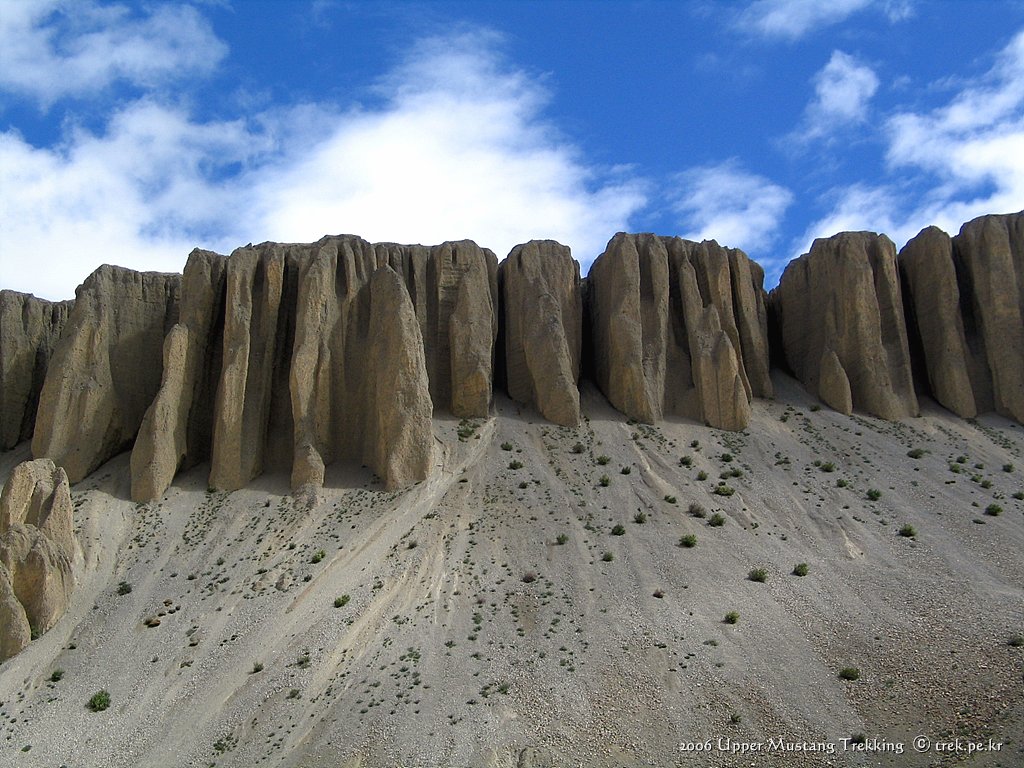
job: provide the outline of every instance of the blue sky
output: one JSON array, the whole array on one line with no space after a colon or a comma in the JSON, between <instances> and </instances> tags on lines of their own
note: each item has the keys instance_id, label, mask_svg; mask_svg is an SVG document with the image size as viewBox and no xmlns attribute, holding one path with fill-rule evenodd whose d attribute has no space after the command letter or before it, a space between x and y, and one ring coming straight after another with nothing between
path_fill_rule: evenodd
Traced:
<instances>
[{"instance_id":1,"label":"blue sky","mask_svg":"<svg viewBox=\"0 0 1024 768\"><path fill-rule=\"evenodd\" d=\"M568 244L585 270L616 231L656 231L740 247L765 267L770 288L787 262L807 250L813 238L852 228L886 232L899 246L929 223L953 231L975 215L1024 209L1024 5L1020 2L923 2L912 0L754 0L750 2L342 2L338 0L198 0L193 3L0 0L0 286L61 300L100 263L179 272L194 245L225 252L251 241L313 241L325 234L354 233L373 241L433 243L470 237L503 257L517 242L549 237Z\"/></svg>"}]
</instances>

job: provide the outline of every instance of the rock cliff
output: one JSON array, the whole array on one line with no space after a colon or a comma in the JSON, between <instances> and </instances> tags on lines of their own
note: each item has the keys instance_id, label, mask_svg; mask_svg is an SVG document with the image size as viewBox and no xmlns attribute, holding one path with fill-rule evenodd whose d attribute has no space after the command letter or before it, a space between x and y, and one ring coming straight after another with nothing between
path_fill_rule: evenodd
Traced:
<instances>
[{"instance_id":1,"label":"rock cliff","mask_svg":"<svg viewBox=\"0 0 1024 768\"><path fill-rule=\"evenodd\" d=\"M39 399L32 448L34 458L48 457L65 469L71 482L78 482L108 459L131 446L145 414L159 388L162 368L161 351L166 333L177 320L180 275L146 273L105 265L93 272L79 288L68 320L50 361Z\"/></svg>"},{"instance_id":2,"label":"rock cliff","mask_svg":"<svg viewBox=\"0 0 1024 768\"><path fill-rule=\"evenodd\" d=\"M789 263L771 297L780 324L786 362L804 386L831 407L848 415L855 408L889 420L918 414L918 404L913 385L910 354L894 244L885 236L867 232L849 232L814 241L809 253Z\"/></svg>"},{"instance_id":3,"label":"rock cliff","mask_svg":"<svg viewBox=\"0 0 1024 768\"><path fill-rule=\"evenodd\" d=\"M49 630L65 612L73 587L72 565L77 547L73 532L72 505L68 480L64 471L48 459L20 463L15 467L0 493L0 662L20 652L31 639Z\"/></svg>"},{"instance_id":4,"label":"rock cliff","mask_svg":"<svg viewBox=\"0 0 1024 768\"><path fill-rule=\"evenodd\" d=\"M632 418L653 424L667 413L695 418L722 429L740 430L747 425L751 396L770 396L772 390L768 370L767 321L762 270L740 251L723 248L713 241L695 243L684 239L619 233L594 264L588 277L596 382L614 406Z\"/></svg>"},{"instance_id":5,"label":"rock cliff","mask_svg":"<svg viewBox=\"0 0 1024 768\"><path fill-rule=\"evenodd\" d=\"M564 426L576 426L580 420L579 382L582 350L583 307L579 264L571 258L569 248L552 241L533 241L515 247L498 269L504 314L505 364L508 394L512 399L535 408L548 420Z\"/></svg>"},{"instance_id":6,"label":"rock cliff","mask_svg":"<svg viewBox=\"0 0 1024 768\"><path fill-rule=\"evenodd\" d=\"M0 358L0 450L7 450L32 436L39 397L48 365L73 303L68 301L54 303L15 291L3 290L0 294L0 349L4 350Z\"/></svg>"}]
</instances>

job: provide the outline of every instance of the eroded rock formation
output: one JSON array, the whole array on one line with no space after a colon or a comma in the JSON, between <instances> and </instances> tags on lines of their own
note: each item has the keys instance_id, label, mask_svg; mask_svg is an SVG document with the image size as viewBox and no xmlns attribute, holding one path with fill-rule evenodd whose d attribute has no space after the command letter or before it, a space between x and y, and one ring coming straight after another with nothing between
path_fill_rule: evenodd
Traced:
<instances>
[{"instance_id":1,"label":"eroded rock formation","mask_svg":"<svg viewBox=\"0 0 1024 768\"><path fill-rule=\"evenodd\" d=\"M73 302L51 302L18 292L3 289L0 293L0 357L0 450L7 450L32 436L39 397L51 356L65 324Z\"/></svg>"},{"instance_id":2,"label":"eroded rock formation","mask_svg":"<svg viewBox=\"0 0 1024 768\"><path fill-rule=\"evenodd\" d=\"M578 385L581 364L583 309L579 264L571 257L569 248L552 241L530 241L514 248L499 269L504 314L505 362L508 394L514 400L534 407L548 420L564 426L576 426L580 420L580 403Z\"/></svg>"},{"instance_id":3,"label":"eroded rock formation","mask_svg":"<svg viewBox=\"0 0 1024 768\"><path fill-rule=\"evenodd\" d=\"M12 472L0 495L0 662L21 651L31 639L49 630L65 612L73 589L72 565L77 545L74 538L70 491L66 473L48 459L20 463Z\"/></svg>"},{"instance_id":4,"label":"eroded rock formation","mask_svg":"<svg viewBox=\"0 0 1024 768\"><path fill-rule=\"evenodd\" d=\"M806 388L836 410L848 414L855 408L889 420L918 414L918 404L914 389L904 312L894 245L886 236L868 232L849 232L814 241L809 253L789 263L771 297L780 323L786 361Z\"/></svg>"},{"instance_id":5,"label":"eroded rock formation","mask_svg":"<svg viewBox=\"0 0 1024 768\"><path fill-rule=\"evenodd\" d=\"M82 479L108 459L131 446L147 411L160 386L162 365L161 352L166 333L177 320L180 275L147 273L106 265L93 272L79 288L68 320L50 361L40 395L32 444L34 458L48 457L65 469L72 483Z\"/></svg>"},{"instance_id":6,"label":"eroded rock formation","mask_svg":"<svg viewBox=\"0 0 1024 768\"><path fill-rule=\"evenodd\" d=\"M699 243L673 238L619 233L594 264L588 277L596 375L599 386L614 406L630 417L653 424L669 413L695 418L722 429L737 430L747 426L751 396L769 396L772 390L768 370L767 324L762 270L740 251L723 248L713 241Z\"/></svg>"}]
</instances>

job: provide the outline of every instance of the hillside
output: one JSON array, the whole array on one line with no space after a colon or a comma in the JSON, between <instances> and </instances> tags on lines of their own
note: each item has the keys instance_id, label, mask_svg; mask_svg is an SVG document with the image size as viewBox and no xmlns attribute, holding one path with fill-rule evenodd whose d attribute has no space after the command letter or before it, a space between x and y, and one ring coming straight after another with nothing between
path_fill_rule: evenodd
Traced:
<instances>
[{"instance_id":1,"label":"hillside","mask_svg":"<svg viewBox=\"0 0 1024 768\"><path fill-rule=\"evenodd\" d=\"M582 422L575 428L554 425L498 394L489 418L434 417L435 463L427 479L405 490L386 490L369 471L347 463L328 466L322 490L292 495L287 472L271 472L232 493L208 489L206 463L183 472L159 502L130 502L129 455L121 454L73 487L75 525L84 556L68 611L57 625L0 668L0 763L21 766L487 766L838 765L1018 765L1024 758L1024 650L1009 642L1024 633L1024 500L1024 430L992 413L967 422L923 399L921 417L890 421L821 409L791 377L773 373L774 399L754 399L747 429L725 432L672 416L653 426L630 422L585 381L581 396ZM742 755L683 753L680 743L712 739L832 742L854 736L906 744L907 752ZM993 738L1003 750L973 757L912 754L910 739ZM101 688L110 693L110 709L91 713L85 703ZM24 443L3 456L3 477L28 452ZM839 679L847 666L859 670L857 681ZM733 495L715 495L723 476Z\"/></svg>"}]
</instances>

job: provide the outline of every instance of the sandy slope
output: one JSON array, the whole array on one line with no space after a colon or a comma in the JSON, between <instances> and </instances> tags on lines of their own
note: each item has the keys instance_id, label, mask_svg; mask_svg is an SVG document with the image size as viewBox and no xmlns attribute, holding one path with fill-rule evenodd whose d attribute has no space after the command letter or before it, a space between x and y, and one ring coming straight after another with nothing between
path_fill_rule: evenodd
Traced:
<instances>
[{"instance_id":1,"label":"sandy slope","mask_svg":"<svg viewBox=\"0 0 1024 768\"><path fill-rule=\"evenodd\" d=\"M1024 652L1007 641L1024 633L1024 503L1011 495L1024 490L1024 428L993 416L965 423L933 407L924 417L894 424L816 409L792 380L778 377L778 402L757 402L750 428L740 435L675 421L654 428L629 424L592 391L584 399L588 421L578 430L555 427L499 398L495 416L460 441L455 420L437 419L437 472L405 493L385 493L364 470L335 469L318 501L290 497L284 477L268 477L233 495L206 491L204 466L179 478L159 505L127 502L127 456L116 459L73 489L84 560L71 609L56 627L0 669L0 766L339 766L944 765L965 762L965 756L874 753L730 755L680 751L680 742L828 741L853 735L909 744L913 736L991 738L1005 745L969 765L1024 765ZM111 709L93 714L84 704L100 688L111 692ZM720 474L737 468L732 497L712 495ZM0 457L3 474L24 455L24 446ZM859 681L838 679L842 667L858 667ZM746 578L753 567L767 571L764 584ZM691 501L706 509L704 519L687 513ZM903 524L916 528L915 540L896 534ZM791 575L796 562L809 564L806 577ZM685 534L697 535L695 548L678 546ZM999 517L982 512L991 502L1003 507ZM725 525L708 525L717 511Z\"/></svg>"}]
</instances>

